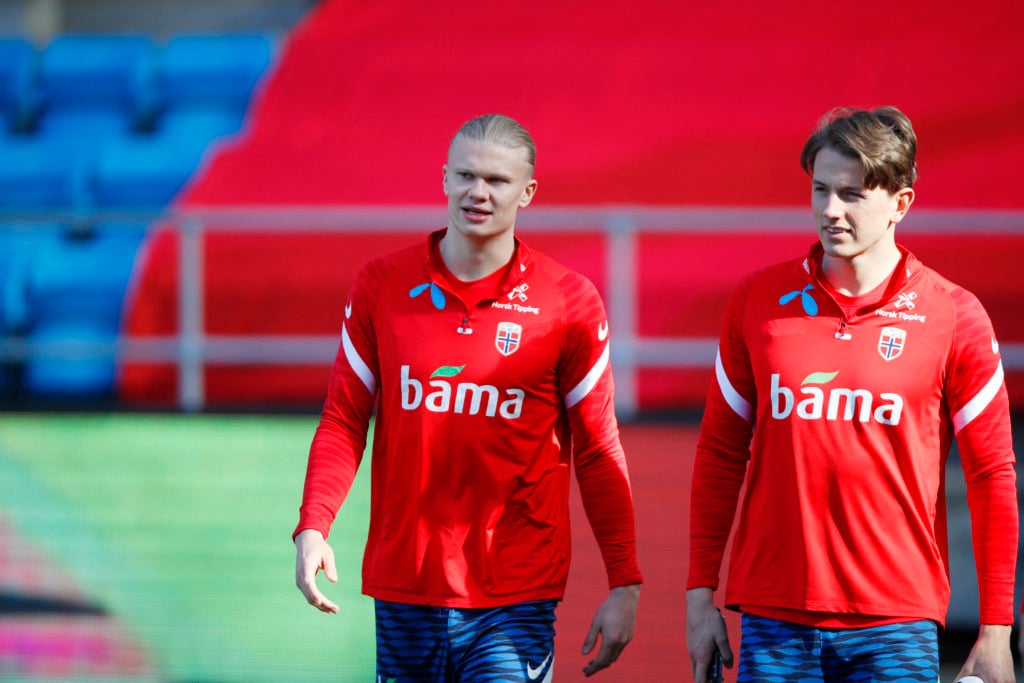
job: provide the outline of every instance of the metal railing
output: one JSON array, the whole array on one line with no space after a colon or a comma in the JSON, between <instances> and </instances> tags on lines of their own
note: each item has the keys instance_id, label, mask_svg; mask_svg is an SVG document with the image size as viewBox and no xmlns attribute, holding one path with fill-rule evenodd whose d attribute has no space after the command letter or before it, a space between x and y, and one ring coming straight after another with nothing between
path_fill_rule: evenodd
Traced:
<instances>
[{"instance_id":1,"label":"metal railing","mask_svg":"<svg viewBox=\"0 0 1024 683\"><path fill-rule=\"evenodd\" d=\"M113 357L122 362L173 363L178 367L178 406L185 411L199 411L205 406L204 371L205 363L259 365L330 364L337 347L337 336L208 335L203 326L204 259L203 236L213 232L297 234L374 232L423 234L448 222L444 206L435 207L267 207L197 208L169 211L158 216L134 215L107 216L121 222L145 221L180 232L178 335L120 338L108 344L72 341L37 343L15 338L0 339L0 359L17 363L35 355L55 355L65 358ZM709 368L713 365L717 339L693 337L643 337L637 332L637 241L640 234L663 233L780 234L812 236L809 208L642 207L638 206L534 207L520 213L517 228L523 235L545 231L601 233L606 241L606 284L606 307L613 330L612 362L616 373L617 410L625 419L638 413L637 370L644 368ZM914 209L899 228L902 233L1024 234L1024 211ZM70 217L57 214L0 215L0 229L51 221L68 221ZM1002 343L1004 365L1008 371L1024 369L1024 343Z\"/></svg>"}]
</instances>

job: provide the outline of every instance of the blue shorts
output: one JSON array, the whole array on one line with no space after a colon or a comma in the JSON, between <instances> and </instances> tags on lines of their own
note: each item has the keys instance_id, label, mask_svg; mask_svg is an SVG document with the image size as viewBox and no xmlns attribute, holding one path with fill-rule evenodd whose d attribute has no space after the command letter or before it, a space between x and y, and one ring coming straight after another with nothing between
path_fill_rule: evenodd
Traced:
<instances>
[{"instance_id":1,"label":"blue shorts","mask_svg":"<svg viewBox=\"0 0 1024 683\"><path fill-rule=\"evenodd\" d=\"M489 609L456 609L394 603L377 600L375 604L377 645L377 683L477 683L481 682L540 683L551 681L553 674L556 600L521 603Z\"/></svg>"},{"instance_id":2,"label":"blue shorts","mask_svg":"<svg viewBox=\"0 0 1024 683\"><path fill-rule=\"evenodd\" d=\"M935 683L939 676L937 624L928 620L891 624L877 627L838 629L824 629L785 622L744 613L742 617L740 657L737 681L743 683L756 681L762 683L794 681L916 683Z\"/></svg>"}]
</instances>

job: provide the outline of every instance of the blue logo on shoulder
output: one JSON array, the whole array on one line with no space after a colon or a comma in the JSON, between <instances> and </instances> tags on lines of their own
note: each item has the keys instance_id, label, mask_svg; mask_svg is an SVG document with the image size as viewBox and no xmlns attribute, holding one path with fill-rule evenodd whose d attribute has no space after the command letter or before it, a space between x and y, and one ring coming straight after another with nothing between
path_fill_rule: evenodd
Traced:
<instances>
[{"instance_id":1,"label":"blue logo on shoulder","mask_svg":"<svg viewBox=\"0 0 1024 683\"><path fill-rule=\"evenodd\" d=\"M813 285L807 285L802 289L789 292L780 297L779 304L784 306L799 296L803 311L809 316L817 316L819 308L816 302L809 293L813 288Z\"/></svg>"},{"instance_id":2,"label":"blue logo on shoulder","mask_svg":"<svg viewBox=\"0 0 1024 683\"><path fill-rule=\"evenodd\" d=\"M443 290L434 283L430 282L415 287L410 290L409 295L412 298L416 298L425 291L429 289L431 302L437 310L443 310L446 305L446 298Z\"/></svg>"}]
</instances>

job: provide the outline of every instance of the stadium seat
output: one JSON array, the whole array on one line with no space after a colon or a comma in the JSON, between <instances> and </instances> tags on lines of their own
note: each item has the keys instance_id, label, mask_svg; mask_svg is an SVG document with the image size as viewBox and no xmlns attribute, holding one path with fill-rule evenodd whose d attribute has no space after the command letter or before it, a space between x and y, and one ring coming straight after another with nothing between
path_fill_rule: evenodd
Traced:
<instances>
[{"instance_id":1,"label":"stadium seat","mask_svg":"<svg viewBox=\"0 0 1024 683\"><path fill-rule=\"evenodd\" d=\"M123 300L143 233L139 226L106 225L84 232L58 228L41 231L39 241L31 256L25 285L29 319L25 336L30 343L89 342L101 344L112 344L117 338ZM30 397L55 398L111 397L114 384L115 360L111 357L91 350L80 353L36 355L25 364L23 379L24 392Z\"/></svg>"},{"instance_id":2,"label":"stadium seat","mask_svg":"<svg viewBox=\"0 0 1024 683\"><path fill-rule=\"evenodd\" d=\"M227 108L213 107L206 108L198 107L191 107L166 112L161 116L158 131L159 135L168 139L178 140L180 144L193 148L198 147L197 162L201 154L202 150L219 138L237 133L241 130L245 117L244 112Z\"/></svg>"},{"instance_id":3,"label":"stadium seat","mask_svg":"<svg viewBox=\"0 0 1024 683\"><path fill-rule=\"evenodd\" d=\"M8 227L0 232L0 334L22 333L26 327L28 315L24 292L24 283L27 273L28 262L33 249L33 239L36 233L36 226L23 225L16 228Z\"/></svg>"},{"instance_id":4,"label":"stadium seat","mask_svg":"<svg viewBox=\"0 0 1024 683\"><path fill-rule=\"evenodd\" d=\"M0 206L0 210L10 211L29 210L67 210L84 208L89 202L87 188L86 171L81 160L66 152L59 144L43 136L0 137Z\"/></svg>"},{"instance_id":5,"label":"stadium seat","mask_svg":"<svg viewBox=\"0 0 1024 683\"><path fill-rule=\"evenodd\" d=\"M151 40L142 35L63 35L53 39L42 53L39 72L42 112L40 123L41 132L60 141L66 148L94 150L104 142L135 130L151 128L156 110L155 69L156 52Z\"/></svg>"},{"instance_id":6,"label":"stadium seat","mask_svg":"<svg viewBox=\"0 0 1024 683\"><path fill-rule=\"evenodd\" d=\"M170 111L193 107L207 108L214 107L244 112L254 89L271 62L274 50L273 38L262 34L212 34L208 35L179 35L170 39L163 50L158 79L160 94L166 109Z\"/></svg>"},{"instance_id":7,"label":"stadium seat","mask_svg":"<svg viewBox=\"0 0 1024 683\"><path fill-rule=\"evenodd\" d=\"M38 107L38 92L35 81L37 58L35 48L28 40L20 38L1 38L0 43L0 116L3 124L0 128L5 132L26 132L33 126Z\"/></svg>"},{"instance_id":8,"label":"stadium seat","mask_svg":"<svg viewBox=\"0 0 1024 683\"><path fill-rule=\"evenodd\" d=\"M6 225L0 232L0 340L12 342L22 341L30 318L26 293L27 279L31 258L40 230L46 230L37 224ZM17 398L20 394L21 378L24 365L21 358L0 354L0 400Z\"/></svg>"},{"instance_id":9,"label":"stadium seat","mask_svg":"<svg viewBox=\"0 0 1024 683\"><path fill-rule=\"evenodd\" d=\"M239 131L243 124L250 99L257 84L271 63L274 47L273 38L260 34L227 34L223 35L180 35L169 40L163 51L158 78L162 107L159 128L168 134L183 139L191 137L207 142Z\"/></svg>"},{"instance_id":10,"label":"stadium seat","mask_svg":"<svg viewBox=\"0 0 1024 683\"><path fill-rule=\"evenodd\" d=\"M190 135L184 139L166 134L159 134L143 138L120 140L101 149L92 180L92 197L98 210L157 211L170 203L195 169L208 140Z\"/></svg>"}]
</instances>

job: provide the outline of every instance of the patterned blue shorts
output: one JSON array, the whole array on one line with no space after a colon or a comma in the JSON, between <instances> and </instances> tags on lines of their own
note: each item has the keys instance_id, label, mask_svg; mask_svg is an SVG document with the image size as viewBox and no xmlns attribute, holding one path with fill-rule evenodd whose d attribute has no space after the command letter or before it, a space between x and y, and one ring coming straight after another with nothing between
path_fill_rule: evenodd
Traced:
<instances>
[{"instance_id":1,"label":"patterned blue shorts","mask_svg":"<svg viewBox=\"0 0 1024 683\"><path fill-rule=\"evenodd\" d=\"M377 683L541 683L551 681L553 673L556 600L538 601L485 609L455 609L394 603L376 600Z\"/></svg>"},{"instance_id":2,"label":"patterned blue shorts","mask_svg":"<svg viewBox=\"0 0 1024 683\"><path fill-rule=\"evenodd\" d=\"M913 683L935 683L939 676L937 624L928 620L900 623L868 628L824 629L785 622L744 613L742 617L740 657L737 679L740 683L764 683L796 681Z\"/></svg>"}]
</instances>

